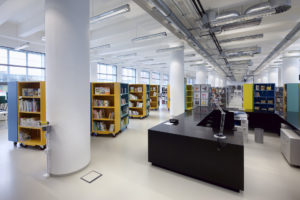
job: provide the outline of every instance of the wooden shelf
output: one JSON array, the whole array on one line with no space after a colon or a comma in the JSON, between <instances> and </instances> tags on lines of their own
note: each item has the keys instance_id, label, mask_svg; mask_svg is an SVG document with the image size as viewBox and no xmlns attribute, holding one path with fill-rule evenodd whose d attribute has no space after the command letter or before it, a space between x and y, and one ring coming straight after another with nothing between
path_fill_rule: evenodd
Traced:
<instances>
[{"instance_id":1,"label":"wooden shelf","mask_svg":"<svg viewBox=\"0 0 300 200\"><path fill-rule=\"evenodd\" d=\"M19 98L26 99L24 98L32 99L36 99L34 98L39 99L42 97L38 96L19 96Z\"/></svg>"},{"instance_id":2,"label":"wooden shelf","mask_svg":"<svg viewBox=\"0 0 300 200\"><path fill-rule=\"evenodd\" d=\"M114 121L114 119L105 118L101 118L99 119L93 118L93 121Z\"/></svg>"},{"instance_id":3,"label":"wooden shelf","mask_svg":"<svg viewBox=\"0 0 300 200\"><path fill-rule=\"evenodd\" d=\"M42 128L40 127L31 127L19 126L19 129L33 129L40 130Z\"/></svg>"},{"instance_id":4,"label":"wooden shelf","mask_svg":"<svg viewBox=\"0 0 300 200\"><path fill-rule=\"evenodd\" d=\"M93 108L106 109L113 109L116 107L110 106L93 106Z\"/></svg>"},{"instance_id":5,"label":"wooden shelf","mask_svg":"<svg viewBox=\"0 0 300 200\"><path fill-rule=\"evenodd\" d=\"M131 99L128 101L143 101L143 99L139 99L133 100L135 99Z\"/></svg>"},{"instance_id":6,"label":"wooden shelf","mask_svg":"<svg viewBox=\"0 0 300 200\"><path fill-rule=\"evenodd\" d=\"M94 94L93 96L102 97L113 97L115 95L113 94L96 94L98 95Z\"/></svg>"},{"instance_id":7,"label":"wooden shelf","mask_svg":"<svg viewBox=\"0 0 300 200\"><path fill-rule=\"evenodd\" d=\"M20 114L41 114L41 112L29 112L19 111Z\"/></svg>"}]
</instances>

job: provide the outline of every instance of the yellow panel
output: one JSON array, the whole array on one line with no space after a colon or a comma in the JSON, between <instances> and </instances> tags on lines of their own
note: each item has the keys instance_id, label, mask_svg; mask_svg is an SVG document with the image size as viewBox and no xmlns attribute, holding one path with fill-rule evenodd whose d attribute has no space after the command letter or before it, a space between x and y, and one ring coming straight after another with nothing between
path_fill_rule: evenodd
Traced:
<instances>
[{"instance_id":1,"label":"yellow panel","mask_svg":"<svg viewBox=\"0 0 300 200\"><path fill-rule=\"evenodd\" d=\"M40 99L40 112L20 112L19 109L19 104L18 107L18 125L20 120L21 115L27 114L25 115L28 117L32 115L32 117L40 117L40 121L43 123L47 122L46 121L46 93L45 82L43 81L41 82L18 82L18 99L21 98L25 98L29 99L32 98L36 99ZM19 126L19 132L25 129L35 135L35 137L30 140L24 142L20 141L22 143L26 145L32 146L36 146L37 145L42 146L46 145L46 139L45 134L42 130L35 127L29 128L31 127L23 127ZM22 88L40 88L40 97L36 96L32 97L26 96L27 97L22 97ZM36 133L38 133L39 137L36 137ZM35 133L32 132L34 131Z\"/></svg>"},{"instance_id":2,"label":"yellow panel","mask_svg":"<svg viewBox=\"0 0 300 200\"><path fill-rule=\"evenodd\" d=\"M247 110L252 111L253 109L253 84L244 84L243 87L243 108L246 112Z\"/></svg>"},{"instance_id":3,"label":"yellow panel","mask_svg":"<svg viewBox=\"0 0 300 200\"><path fill-rule=\"evenodd\" d=\"M167 88L167 108L170 109L170 85L168 85Z\"/></svg>"}]
</instances>

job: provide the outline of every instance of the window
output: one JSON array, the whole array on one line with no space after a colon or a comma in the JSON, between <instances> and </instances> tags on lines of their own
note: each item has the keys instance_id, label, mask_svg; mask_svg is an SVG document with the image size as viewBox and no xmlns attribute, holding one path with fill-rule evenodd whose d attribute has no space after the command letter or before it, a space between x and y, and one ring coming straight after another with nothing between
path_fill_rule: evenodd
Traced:
<instances>
[{"instance_id":1,"label":"window","mask_svg":"<svg viewBox=\"0 0 300 200\"><path fill-rule=\"evenodd\" d=\"M136 70L132 68L122 68L122 82L124 83L135 84L136 82Z\"/></svg>"},{"instance_id":2,"label":"window","mask_svg":"<svg viewBox=\"0 0 300 200\"><path fill-rule=\"evenodd\" d=\"M11 65L26 66L26 54L25 52L21 52L12 50L9 50L9 64Z\"/></svg>"},{"instance_id":3,"label":"window","mask_svg":"<svg viewBox=\"0 0 300 200\"><path fill-rule=\"evenodd\" d=\"M160 85L160 73L154 72L152 72L152 79L151 83L153 84Z\"/></svg>"},{"instance_id":4,"label":"window","mask_svg":"<svg viewBox=\"0 0 300 200\"><path fill-rule=\"evenodd\" d=\"M40 81L45 79L45 54L33 52L25 51L17 51L13 49L4 47L0 47L0 81L4 82L11 81Z\"/></svg>"},{"instance_id":5,"label":"window","mask_svg":"<svg viewBox=\"0 0 300 200\"><path fill-rule=\"evenodd\" d=\"M140 83L143 84L150 84L150 72L145 71L141 71L140 78Z\"/></svg>"},{"instance_id":6,"label":"window","mask_svg":"<svg viewBox=\"0 0 300 200\"><path fill-rule=\"evenodd\" d=\"M163 85L166 86L169 84L169 76L167 74L163 74Z\"/></svg>"},{"instance_id":7,"label":"window","mask_svg":"<svg viewBox=\"0 0 300 200\"><path fill-rule=\"evenodd\" d=\"M101 82L116 82L117 80L117 71L116 66L113 65L99 64L97 66L97 79Z\"/></svg>"},{"instance_id":8,"label":"window","mask_svg":"<svg viewBox=\"0 0 300 200\"><path fill-rule=\"evenodd\" d=\"M187 85L193 85L195 81L195 79L193 78L187 78Z\"/></svg>"},{"instance_id":9,"label":"window","mask_svg":"<svg viewBox=\"0 0 300 200\"><path fill-rule=\"evenodd\" d=\"M0 64L8 64L8 56L7 53L8 55L7 51L8 53L7 49L0 48Z\"/></svg>"}]
</instances>

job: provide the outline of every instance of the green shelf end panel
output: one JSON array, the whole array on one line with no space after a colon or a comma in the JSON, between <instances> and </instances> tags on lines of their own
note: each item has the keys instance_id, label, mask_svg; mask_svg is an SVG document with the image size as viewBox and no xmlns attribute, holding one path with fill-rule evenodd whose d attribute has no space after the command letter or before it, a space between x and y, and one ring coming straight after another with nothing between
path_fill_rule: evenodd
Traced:
<instances>
[{"instance_id":1,"label":"green shelf end panel","mask_svg":"<svg viewBox=\"0 0 300 200\"><path fill-rule=\"evenodd\" d=\"M287 91L287 112L299 112L299 84L297 83L291 83L286 85Z\"/></svg>"}]
</instances>

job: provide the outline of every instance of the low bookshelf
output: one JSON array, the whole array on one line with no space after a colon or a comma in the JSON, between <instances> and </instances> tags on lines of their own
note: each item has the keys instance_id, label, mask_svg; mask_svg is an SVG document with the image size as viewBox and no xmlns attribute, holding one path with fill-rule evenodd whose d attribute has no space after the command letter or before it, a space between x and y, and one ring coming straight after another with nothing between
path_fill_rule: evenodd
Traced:
<instances>
[{"instance_id":1,"label":"low bookshelf","mask_svg":"<svg viewBox=\"0 0 300 200\"><path fill-rule=\"evenodd\" d=\"M149 112L148 107L148 100L150 104L150 85L149 88L149 93L148 90L148 85L144 84L130 84L129 87L129 116L132 118L143 118L147 117ZM148 99L149 97L149 101Z\"/></svg>"},{"instance_id":2,"label":"low bookshelf","mask_svg":"<svg viewBox=\"0 0 300 200\"><path fill-rule=\"evenodd\" d=\"M157 85L150 85L150 109L153 110L158 110L159 106L159 86Z\"/></svg>"},{"instance_id":3,"label":"low bookshelf","mask_svg":"<svg viewBox=\"0 0 300 200\"><path fill-rule=\"evenodd\" d=\"M121 92L120 83L110 83L106 82L106 83L95 82L91 84L91 119L92 135L111 135L115 136L116 134L120 132L121 120Z\"/></svg>"}]
</instances>

